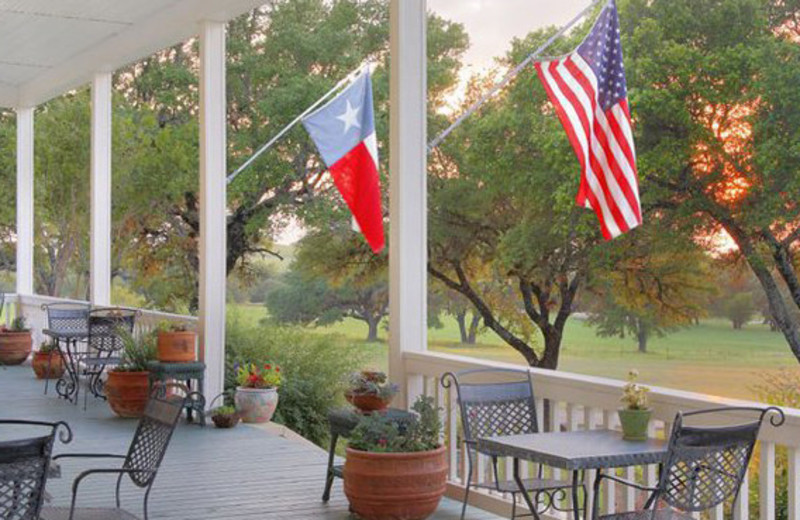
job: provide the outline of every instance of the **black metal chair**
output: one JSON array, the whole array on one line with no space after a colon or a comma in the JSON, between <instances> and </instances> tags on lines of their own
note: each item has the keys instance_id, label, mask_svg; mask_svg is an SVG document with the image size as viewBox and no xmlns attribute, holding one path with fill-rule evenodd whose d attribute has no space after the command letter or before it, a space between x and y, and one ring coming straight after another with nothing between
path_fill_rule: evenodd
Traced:
<instances>
[{"instance_id":1,"label":"black metal chair","mask_svg":"<svg viewBox=\"0 0 800 520\"><path fill-rule=\"evenodd\" d=\"M456 387L467 457L467 480L461 515L462 520L465 515L471 487L482 488L512 494L512 519L530 515L516 515L517 496L520 491L517 482L508 474L502 480L498 466L498 456L492 453L482 453L492 458L494 483L473 483L473 466L478 455L477 440L484 437L535 433L539 431L532 380L529 372L501 369L476 369L453 373L449 372L444 374L441 381L444 388ZM526 489L534 494L537 505L542 502L543 510L532 512L535 517L551 506L555 507L557 500L566 496L566 491L572 488L571 482L543 478L543 468L539 465L537 477L522 480Z\"/></svg>"},{"instance_id":2,"label":"black metal chair","mask_svg":"<svg viewBox=\"0 0 800 520\"><path fill-rule=\"evenodd\" d=\"M47 329L55 331L72 332L79 333L88 331L88 316L91 308L89 304L75 303L60 302L56 303L44 304L40 307L46 312L47 318ZM44 393L47 394L49 383L49 376L51 368L50 363L48 363L48 376L45 380L45 388ZM58 351L64 363L68 362L64 357L64 353L59 347ZM72 341L77 344L77 339Z\"/></svg>"},{"instance_id":3,"label":"black metal chair","mask_svg":"<svg viewBox=\"0 0 800 520\"><path fill-rule=\"evenodd\" d=\"M126 455L104 454L67 454L55 456L54 460L69 458L110 458L123 460L122 466L118 468L93 469L81 472L73 481L71 505L67 507L46 507L41 510L40 520L138 520L137 516L121 508L120 491L123 477L128 476L131 482L137 487L144 490L143 506L144 520L148 520L148 501L153 484L186 401L194 397L184 385L171 383L155 385ZM117 474L115 498L116 508L77 508L77 499L80 485L88 476L101 474Z\"/></svg>"},{"instance_id":4,"label":"black metal chair","mask_svg":"<svg viewBox=\"0 0 800 520\"><path fill-rule=\"evenodd\" d=\"M0 518L7 520L38 520L45 495L45 486L50 468L57 431L61 442L68 443L72 438L72 433L68 425L63 422L50 423L46 422L18 420L0 420L0 425L30 426L51 430L46 435L0 442Z\"/></svg>"},{"instance_id":5,"label":"black metal chair","mask_svg":"<svg viewBox=\"0 0 800 520\"><path fill-rule=\"evenodd\" d=\"M122 308L100 308L92 310L88 313L88 326L87 353L81 357L81 362L83 374L87 379L87 390L84 394L84 409L86 408L89 391L95 396L104 399L102 375L107 366L117 366L121 361L121 352L124 346L123 340L120 336L120 332L125 331L133 335L136 317L140 311Z\"/></svg>"},{"instance_id":6,"label":"black metal chair","mask_svg":"<svg viewBox=\"0 0 800 520\"><path fill-rule=\"evenodd\" d=\"M692 520L692 514L709 510L728 500L735 501L741 487L763 420L770 413L770 423L777 427L784 423L784 413L777 407L757 408L741 407L711 409L677 414L669 441L669 450L661 470L656 487L643 486L599 471L594 484L595 491L593 509L593 518L607 520ZM600 484L604 478L650 493L643 510L599 516L599 498ZM686 418L700 416L713 419L721 414L733 411L754 412L758 417L750 422L724 426L688 426L683 423Z\"/></svg>"}]
</instances>

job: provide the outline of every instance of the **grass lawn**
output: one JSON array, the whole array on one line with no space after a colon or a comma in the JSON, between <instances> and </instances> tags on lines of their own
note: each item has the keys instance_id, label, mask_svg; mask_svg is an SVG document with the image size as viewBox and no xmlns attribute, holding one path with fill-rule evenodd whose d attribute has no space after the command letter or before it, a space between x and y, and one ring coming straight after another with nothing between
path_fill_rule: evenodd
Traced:
<instances>
[{"instance_id":1,"label":"grass lawn","mask_svg":"<svg viewBox=\"0 0 800 520\"><path fill-rule=\"evenodd\" d=\"M578 373L622 379L630 368L638 368L643 383L732 397L754 398L753 385L758 384L763 374L783 368L800 369L782 336L761 325L748 325L744 330L734 331L728 322L720 320L707 320L698 325L661 338L651 338L648 354L637 353L635 338L597 338L593 328L573 318L567 324L559 369ZM524 363L521 356L489 331L478 337L479 344L472 346L460 344L457 326L454 320L445 318L443 328L429 330L429 348L437 351L520 364ZM369 365L384 370L387 362L386 330L381 331L380 343L365 343L367 325L351 319L328 327L309 328L310 332L340 334L357 343L368 353ZM264 306L229 304L229 312L239 319L255 322L267 316Z\"/></svg>"}]
</instances>

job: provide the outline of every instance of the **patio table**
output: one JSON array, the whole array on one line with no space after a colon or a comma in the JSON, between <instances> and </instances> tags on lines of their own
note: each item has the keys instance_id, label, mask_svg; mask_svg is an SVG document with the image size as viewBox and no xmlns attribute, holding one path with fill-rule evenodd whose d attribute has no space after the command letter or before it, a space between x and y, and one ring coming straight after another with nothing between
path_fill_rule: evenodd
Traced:
<instances>
[{"instance_id":1,"label":"patio table","mask_svg":"<svg viewBox=\"0 0 800 520\"><path fill-rule=\"evenodd\" d=\"M512 457L514 478L518 485L528 507L536 517L535 504L524 486L520 472L520 460L542 464L572 472L572 507L575 520L580 520L580 509L586 510L586 503L582 509L579 504L578 490L581 486L581 476L585 471L662 463L667 453L667 444L664 440L650 439L643 441L623 441L621 432L610 430L583 430L585 431L553 432L482 438L477 441L479 451L502 457Z\"/></svg>"},{"instance_id":2,"label":"patio table","mask_svg":"<svg viewBox=\"0 0 800 520\"><path fill-rule=\"evenodd\" d=\"M42 333L53 339L66 369L64 373L57 383L56 388L57 393L62 397L77 404L77 396L79 385L79 360L80 354L77 350L77 346L78 342L88 339L88 328L85 330L62 330L44 329Z\"/></svg>"}]
</instances>

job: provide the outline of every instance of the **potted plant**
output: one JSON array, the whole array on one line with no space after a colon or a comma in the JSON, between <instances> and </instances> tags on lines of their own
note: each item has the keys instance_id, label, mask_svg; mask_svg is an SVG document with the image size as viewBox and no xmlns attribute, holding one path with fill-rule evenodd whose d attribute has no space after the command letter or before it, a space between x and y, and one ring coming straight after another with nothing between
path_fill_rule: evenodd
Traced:
<instances>
[{"instance_id":1,"label":"potted plant","mask_svg":"<svg viewBox=\"0 0 800 520\"><path fill-rule=\"evenodd\" d=\"M0 327L0 365L17 365L21 364L27 359L31 352L32 348L32 337L30 328L26 324L26 319L22 316L18 316L12 322L10 327L6 326Z\"/></svg>"},{"instance_id":2,"label":"potted plant","mask_svg":"<svg viewBox=\"0 0 800 520\"><path fill-rule=\"evenodd\" d=\"M649 389L636 383L639 373L635 370L631 370L628 375L628 382L623 388L623 393L621 400L625 406L617 411L619 416L623 431L623 436L624 440L639 441L647 440L648 427L652 412L649 406Z\"/></svg>"},{"instance_id":3,"label":"potted plant","mask_svg":"<svg viewBox=\"0 0 800 520\"><path fill-rule=\"evenodd\" d=\"M32 360L32 367L38 379L59 379L63 374L65 370L63 359L59 353L55 344L48 342L43 342L38 351L34 352Z\"/></svg>"},{"instance_id":4,"label":"potted plant","mask_svg":"<svg viewBox=\"0 0 800 520\"><path fill-rule=\"evenodd\" d=\"M240 417L234 406L224 405L215 408L211 410L211 417L212 421L217 428L233 428L239 423Z\"/></svg>"},{"instance_id":5,"label":"potted plant","mask_svg":"<svg viewBox=\"0 0 800 520\"><path fill-rule=\"evenodd\" d=\"M266 364L261 369L254 364L244 364L235 366L237 385L234 398L236 410L244 423L265 423L271 421L278 404L278 389L283 381L278 365Z\"/></svg>"},{"instance_id":6,"label":"potted plant","mask_svg":"<svg viewBox=\"0 0 800 520\"><path fill-rule=\"evenodd\" d=\"M129 418L141 417L144 412L149 396L149 379L148 362L155 360L155 342L152 334L144 335L138 338L134 337L129 331L120 329L118 334L123 343L121 362L108 372L108 378L105 384L105 393L112 411L120 417Z\"/></svg>"},{"instance_id":7,"label":"potted plant","mask_svg":"<svg viewBox=\"0 0 800 520\"><path fill-rule=\"evenodd\" d=\"M411 408L418 416L416 421L400 425L385 414L378 412L364 415L352 433L346 451L347 455L343 471L344 477L344 491L350 503L351 511L366 520L423 520L435 511L445 491L448 467L445 449L440 443L441 424L438 411L431 397L420 397Z\"/></svg>"},{"instance_id":8,"label":"potted plant","mask_svg":"<svg viewBox=\"0 0 800 520\"><path fill-rule=\"evenodd\" d=\"M345 392L345 396L348 402L363 412L370 412L382 410L387 408L398 391L397 385L390 383L385 373L376 371L361 371L351 375L349 388Z\"/></svg>"},{"instance_id":9,"label":"potted plant","mask_svg":"<svg viewBox=\"0 0 800 520\"><path fill-rule=\"evenodd\" d=\"M169 322L163 322L158 326L157 339L157 354L158 360L162 362L173 363L193 362L196 361L196 332L183 323Z\"/></svg>"}]
</instances>

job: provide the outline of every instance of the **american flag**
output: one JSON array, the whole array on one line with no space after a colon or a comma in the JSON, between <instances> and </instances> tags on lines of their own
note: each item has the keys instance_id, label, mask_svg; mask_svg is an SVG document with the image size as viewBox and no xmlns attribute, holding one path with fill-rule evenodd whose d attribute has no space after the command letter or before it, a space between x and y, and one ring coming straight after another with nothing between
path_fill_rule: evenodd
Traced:
<instances>
[{"instance_id":1,"label":"american flag","mask_svg":"<svg viewBox=\"0 0 800 520\"><path fill-rule=\"evenodd\" d=\"M631 127L617 9L614 0L610 0L600 14L594 26L586 38L574 52L560 59L535 63L535 68L564 127L581 166L581 177L579 190L576 200L578 204L594 210L599 220L603 236L607 239L617 237L642 223L634 145Z\"/></svg>"}]
</instances>

